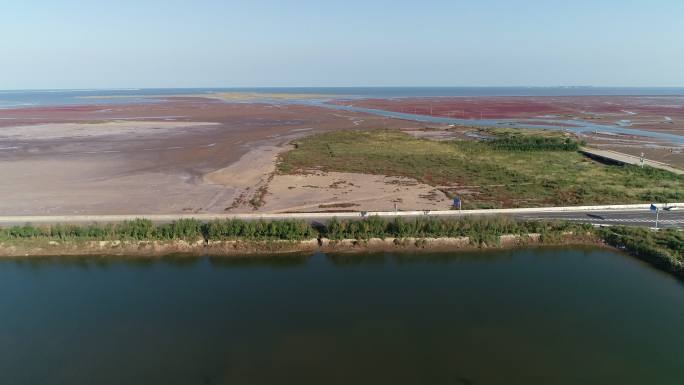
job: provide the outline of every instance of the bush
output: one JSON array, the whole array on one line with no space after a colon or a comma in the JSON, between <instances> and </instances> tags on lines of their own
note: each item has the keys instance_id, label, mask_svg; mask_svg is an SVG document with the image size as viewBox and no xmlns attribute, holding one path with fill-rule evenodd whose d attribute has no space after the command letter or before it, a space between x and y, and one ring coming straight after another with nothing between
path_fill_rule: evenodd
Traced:
<instances>
[{"instance_id":1,"label":"bush","mask_svg":"<svg viewBox=\"0 0 684 385\"><path fill-rule=\"evenodd\" d=\"M583 229L587 226L558 222L516 221L506 217L494 217L490 216L443 219L439 218L416 218L408 220L402 218L388 219L374 216L360 220L340 221L334 217L326 224L317 227L304 221L294 220L272 221L245 221L236 219L220 220L204 223L194 219L183 219L166 224L156 225L148 219L138 219L117 224L98 225L94 224L84 226L58 224L50 226L36 227L29 224L0 229L0 240L34 239L55 240L180 240L195 241L199 239L212 240L300 240L316 238L320 236L335 240L348 239L367 240L371 238L382 238L469 237L474 244L486 243L491 244L498 242L499 236L504 234L551 233L569 230Z\"/></svg>"},{"instance_id":2,"label":"bush","mask_svg":"<svg viewBox=\"0 0 684 385\"><path fill-rule=\"evenodd\" d=\"M517 135L507 134L499 136L494 140L488 142L489 146L497 150L518 151L577 151L579 147L578 143L570 138L550 137L527 135Z\"/></svg>"},{"instance_id":3,"label":"bush","mask_svg":"<svg viewBox=\"0 0 684 385\"><path fill-rule=\"evenodd\" d=\"M314 225L300 220L266 221L245 221L236 219L220 220L204 223L194 219L183 219L166 224L156 225L148 219L138 219L117 224L93 225L56 224L51 226L38 226L26 225L0 228L0 241L31 240L83 241L104 240L184 240L192 242L199 240L247 240L260 241L283 240L295 241L315 238L320 236L335 240L349 239L366 240L373 238L397 238L396 244L405 244L400 240L408 238L469 237L471 243L476 246L498 244L501 235L507 234L524 236L531 233L540 233L542 242L556 242L562 240L564 232L573 232L577 235L586 233L598 235L608 244L625 250L665 270L684 276L684 233L676 229L653 231L648 229L619 226L594 230L592 225L558 221L518 221L504 216L492 216L452 218L435 218L421 217L410 219L398 218L388 219L375 216L369 218L343 221L333 218L326 224Z\"/></svg>"},{"instance_id":4,"label":"bush","mask_svg":"<svg viewBox=\"0 0 684 385\"><path fill-rule=\"evenodd\" d=\"M245 221L234 219L230 220L216 220L207 224L205 236L207 240L232 240L237 239L260 240L301 240L314 238L318 236L318 232L309 224L303 221L290 220L266 222L262 221Z\"/></svg>"},{"instance_id":5,"label":"bush","mask_svg":"<svg viewBox=\"0 0 684 385\"><path fill-rule=\"evenodd\" d=\"M647 261L659 267L680 275L684 275L684 233L675 229L667 229L658 231L642 228L636 228L620 226L605 228L599 229L599 235L609 244L615 247L624 249L630 253Z\"/></svg>"},{"instance_id":6,"label":"bush","mask_svg":"<svg viewBox=\"0 0 684 385\"><path fill-rule=\"evenodd\" d=\"M517 221L501 216L468 217L456 219L430 218L417 218L406 220L400 217L390 220L378 217L372 217L358 221L339 221L335 219L331 220L322 232L323 236L333 240L350 239L367 240L371 238L383 238L387 237L400 238L453 237L469 237L471 242L476 245L484 244L498 244L500 235L509 234L521 235L531 233L538 233L547 234L547 239L552 234L559 234L565 231L580 231L585 232L591 230L591 225L575 224L564 222Z\"/></svg>"}]
</instances>

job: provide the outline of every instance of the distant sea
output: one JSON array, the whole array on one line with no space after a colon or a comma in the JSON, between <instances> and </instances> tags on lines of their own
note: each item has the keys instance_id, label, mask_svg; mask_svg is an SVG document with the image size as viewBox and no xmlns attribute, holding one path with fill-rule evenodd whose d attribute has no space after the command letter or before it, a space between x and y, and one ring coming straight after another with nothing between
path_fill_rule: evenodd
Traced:
<instances>
[{"instance_id":1,"label":"distant sea","mask_svg":"<svg viewBox=\"0 0 684 385\"><path fill-rule=\"evenodd\" d=\"M602 95L633 95L637 96L658 95L684 95L684 88L655 88L599 87L270 87L266 88L165 88L127 89L86 89L64 90L8 90L0 91L0 108L28 107L32 106L73 105L149 102L154 101L156 96L221 92L287 93L292 94L313 94L349 97L420 97L469 96L563 96ZM112 96L112 99L88 98L93 96L102 97ZM117 96L134 96L131 98L117 98Z\"/></svg>"}]
</instances>

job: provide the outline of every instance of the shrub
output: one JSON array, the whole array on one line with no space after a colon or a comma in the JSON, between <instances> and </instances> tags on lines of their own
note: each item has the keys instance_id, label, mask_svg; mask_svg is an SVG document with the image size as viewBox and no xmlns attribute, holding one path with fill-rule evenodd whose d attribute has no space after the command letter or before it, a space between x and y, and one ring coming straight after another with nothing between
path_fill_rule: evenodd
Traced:
<instances>
[{"instance_id":1,"label":"shrub","mask_svg":"<svg viewBox=\"0 0 684 385\"><path fill-rule=\"evenodd\" d=\"M570 138L552 137L529 135L517 135L507 134L498 136L495 140L488 142L489 146L497 150L518 151L577 151L579 147L578 143Z\"/></svg>"},{"instance_id":2,"label":"shrub","mask_svg":"<svg viewBox=\"0 0 684 385\"><path fill-rule=\"evenodd\" d=\"M624 249L630 253L643 259L659 267L677 274L684 275L684 233L675 229L667 229L658 231L654 231L644 228L636 228L620 226L605 228L599 229L599 235L609 244L616 247Z\"/></svg>"}]
</instances>

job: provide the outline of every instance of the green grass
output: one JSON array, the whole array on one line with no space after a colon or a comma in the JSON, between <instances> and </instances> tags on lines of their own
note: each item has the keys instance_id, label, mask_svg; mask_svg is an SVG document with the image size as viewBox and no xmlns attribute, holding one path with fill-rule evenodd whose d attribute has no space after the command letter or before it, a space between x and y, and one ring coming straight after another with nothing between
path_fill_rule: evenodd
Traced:
<instances>
[{"instance_id":1,"label":"green grass","mask_svg":"<svg viewBox=\"0 0 684 385\"><path fill-rule=\"evenodd\" d=\"M349 172L410 177L433 186L437 186L451 196L462 196L465 208L532 207L559 205L605 204L677 201L684 200L684 177L658 169L600 164L575 151L576 145L554 137L542 139L521 138L506 134L496 135L504 138L505 143L465 141L440 142L417 138L398 131L377 130L373 131L339 131L311 136L295 141L295 149L281 155L278 168L280 173L297 173L315 170Z\"/></svg>"},{"instance_id":2,"label":"green grass","mask_svg":"<svg viewBox=\"0 0 684 385\"><path fill-rule=\"evenodd\" d=\"M549 135L548 133L544 135L531 134L520 132L513 132L497 130L488 130L494 135L496 139L486 143L490 147L498 150L511 151L578 151L580 143L570 137L565 137L562 135Z\"/></svg>"},{"instance_id":3,"label":"green grass","mask_svg":"<svg viewBox=\"0 0 684 385\"><path fill-rule=\"evenodd\" d=\"M630 253L651 263L663 269L684 277L684 232L676 229L669 229L657 231L641 228L617 226L599 229L597 234L609 244L619 248L623 248Z\"/></svg>"},{"instance_id":4,"label":"green grass","mask_svg":"<svg viewBox=\"0 0 684 385\"><path fill-rule=\"evenodd\" d=\"M338 221L334 219L320 229L321 235L332 240L350 239L367 240L371 238L408 238L469 237L472 244L477 245L485 244L490 245L498 244L500 235L526 235L532 233L541 234L541 241L557 241L561 239L564 232L585 233L592 231L592 225L576 224L558 221L520 221L501 216L490 217L466 217L458 219L420 218L408 220L398 218L390 220L378 217L373 217L360 221Z\"/></svg>"},{"instance_id":5,"label":"green grass","mask_svg":"<svg viewBox=\"0 0 684 385\"><path fill-rule=\"evenodd\" d=\"M362 220L340 221L334 218L326 224L313 225L300 220L269 221L217 220L209 222L202 222L192 219L179 220L168 224L156 224L146 219L139 219L118 224L65 225L37 226L28 225L0 228L0 242L15 243L25 241L97 241L102 240L147 241L184 240L193 242L202 239L206 241L239 240L270 241L275 240L296 241L322 237L334 240L348 239L365 240L376 238L470 237L473 244L478 245L482 243L492 244L497 243L499 235L539 233L551 240L551 234L558 235L566 231L575 231L586 232L592 230L590 225L551 221L518 221L503 217L469 217L453 219L418 218L409 220L371 217Z\"/></svg>"},{"instance_id":6,"label":"green grass","mask_svg":"<svg viewBox=\"0 0 684 385\"><path fill-rule=\"evenodd\" d=\"M117 224L66 225L60 224L48 226L35 226L29 225L0 228L0 241L19 241L26 240L49 241L87 241L110 240L135 241L153 241L184 240L192 242L202 239L207 240L232 240L236 239L251 240L298 240L316 238L318 234L315 229L305 222L296 220L288 220L268 222L262 221L218 220L206 223L193 219L183 219L167 224L155 224L147 219L138 219Z\"/></svg>"},{"instance_id":7,"label":"green grass","mask_svg":"<svg viewBox=\"0 0 684 385\"><path fill-rule=\"evenodd\" d=\"M50 241L74 243L105 240L136 241L163 241L182 240L193 242L200 240L209 241L239 240L248 241L296 241L323 237L333 240L351 239L366 240L373 238L406 238L469 237L473 246L496 246L499 242L499 236L506 234L525 236L531 233L541 233L540 242L548 244L562 243L567 233L573 233L576 239L594 240L600 238L610 245L620 248L666 271L684 277L684 232L674 229L655 231L643 228L617 227L594 229L591 225L556 221L521 221L503 217L472 217L441 219L429 218L418 218L409 220L371 217L363 220L353 221L339 221L334 219L324 225L315 225L296 220L272 221L217 220L209 222L188 219L157 225L146 219L141 219L115 224L68 225L36 226L29 225L0 228L0 242L6 245L43 246Z\"/></svg>"}]
</instances>

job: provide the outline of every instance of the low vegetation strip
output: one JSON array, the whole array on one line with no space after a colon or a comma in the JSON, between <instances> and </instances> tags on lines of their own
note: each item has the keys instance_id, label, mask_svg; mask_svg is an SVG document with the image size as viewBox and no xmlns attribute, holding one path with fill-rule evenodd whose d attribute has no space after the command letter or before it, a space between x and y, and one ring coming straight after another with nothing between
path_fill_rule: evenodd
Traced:
<instances>
[{"instance_id":1,"label":"low vegetation strip","mask_svg":"<svg viewBox=\"0 0 684 385\"><path fill-rule=\"evenodd\" d=\"M315 135L294 141L295 149L281 155L278 167L280 173L307 173L313 170L346 172L409 177L441 189L448 195L462 197L463 209L486 208L502 208L641 203L678 201L684 199L684 176L648 167L610 165L598 163L577 152L577 143L565 137L500 134L495 134L493 140L479 142L462 140L438 141L416 138L403 132L391 130L339 131Z\"/></svg>"},{"instance_id":2,"label":"low vegetation strip","mask_svg":"<svg viewBox=\"0 0 684 385\"><path fill-rule=\"evenodd\" d=\"M167 224L154 224L150 219L137 219L132 221L125 221L119 224L61 225L36 226L30 225L8 227L0 229L0 241L38 241L42 240L55 241L162 241L181 240L193 242L199 239L210 240L231 240L235 239L252 240L298 240L315 238L319 233L310 225L304 221L288 220L265 222L266 221L220 220L204 222L194 219L183 219Z\"/></svg>"},{"instance_id":3,"label":"low vegetation strip","mask_svg":"<svg viewBox=\"0 0 684 385\"><path fill-rule=\"evenodd\" d=\"M0 242L35 241L162 241L181 240L194 242L200 239L207 241L240 240L269 241L275 240L296 241L316 238L368 240L372 238L412 238L469 237L472 243L476 245L484 244L495 245L501 235L523 235L534 233L548 239L564 232L587 232L591 230L591 225L552 221L518 221L503 217L468 217L456 219L436 218L419 218L408 220L401 218L388 219L375 216L363 220L351 221L330 220L327 224L313 224L296 220L270 221L245 221L237 219L203 222L192 219L185 219L166 224L156 225L148 219L139 219L118 224L110 224L34 226L30 225L8 227L0 229Z\"/></svg>"},{"instance_id":4,"label":"low vegetation strip","mask_svg":"<svg viewBox=\"0 0 684 385\"><path fill-rule=\"evenodd\" d=\"M511 236L522 241L534 234L539 244L564 244L570 235L570 241L590 241L603 240L608 244L624 250L662 269L684 277L684 234L681 230L671 229L656 231L642 228L614 227L596 229L592 225L557 221L522 221L504 217L418 218L407 220L399 217L391 219L374 216L361 220L332 220L325 224L312 224L300 220L266 221L245 221L237 219L219 220L204 222L193 219L185 219L166 224L156 224L146 219L139 219L118 224L63 225L39 226L26 225L0 228L0 248L20 246L23 251L52 244L76 246L90 242L107 241L109 245L116 245L126 242L160 242L168 244L178 241L184 242L188 245L205 245L223 241L240 242L247 245L251 242L257 243L284 242L294 246L287 251L297 251L297 244L309 244L313 239L334 241L354 240L362 243L374 239L395 239L464 238L474 247L499 247L502 237Z\"/></svg>"},{"instance_id":5,"label":"low vegetation strip","mask_svg":"<svg viewBox=\"0 0 684 385\"><path fill-rule=\"evenodd\" d=\"M680 276L684 276L684 232L676 229L669 229L657 231L641 228L617 226L598 229L599 236L607 243L618 248L624 249L630 253L653 264L660 268L671 272Z\"/></svg>"},{"instance_id":6,"label":"low vegetation strip","mask_svg":"<svg viewBox=\"0 0 684 385\"><path fill-rule=\"evenodd\" d=\"M519 130L513 131L501 129L497 130L486 130L489 134L493 135L493 139L487 142L489 146L495 149L510 151L578 151L581 143L579 143L571 137L565 136L558 134L545 135L531 134L527 131Z\"/></svg>"},{"instance_id":7,"label":"low vegetation strip","mask_svg":"<svg viewBox=\"0 0 684 385\"><path fill-rule=\"evenodd\" d=\"M468 237L473 245L497 245L501 235L517 235L540 234L542 240L556 240L564 233L572 232L586 233L592 230L592 225L553 221L520 221L512 220L506 217L467 217L460 219L442 219L420 218L409 220L398 218L391 220L378 217L372 217L361 221L341 221L333 220L319 230L321 235L332 240L350 239L367 240L373 238L436 238L445 237L449 238Z\"/></svg>"}]
</instances>

